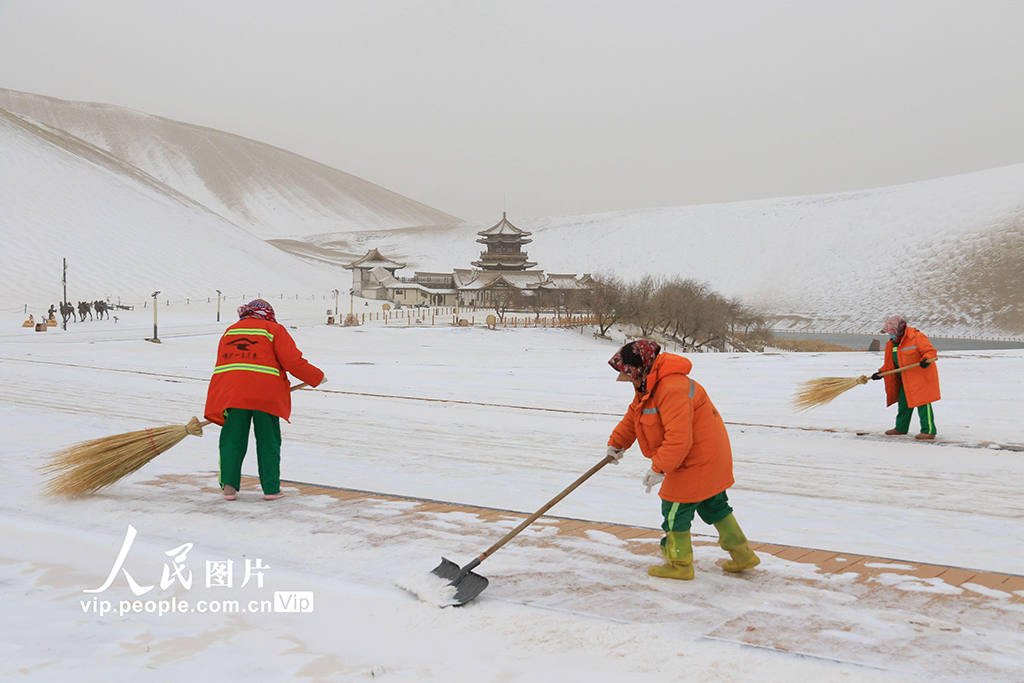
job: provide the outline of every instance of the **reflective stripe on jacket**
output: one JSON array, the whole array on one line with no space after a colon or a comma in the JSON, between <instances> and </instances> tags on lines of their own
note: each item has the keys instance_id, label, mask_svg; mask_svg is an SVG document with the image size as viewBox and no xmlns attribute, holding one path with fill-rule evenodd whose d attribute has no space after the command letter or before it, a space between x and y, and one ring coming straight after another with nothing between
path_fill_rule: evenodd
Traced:
<instances>
[{"instance_id":1,"label":"reflective stripe on jacket","mask_svg":"<svg viewBox=\"0 0 1024 683\"><path fill-rule=\"evenodd\" d=\"M323 379L323 372L305 360L287 331L281 324L264 320L248 318L239 321L227 329L220 339L216 363L208 391L205 418L219 424L224 424L223 413L228 407L262 411L286 419L290 419L291 403L289 373L304 382L316 387Z\"/></svg>"},{"instance_id":2,"label":"reflective stripe on jacket","mask_svg":"<svg viewBox=\"0 0 1024 683\"><path fill-rule=\"evenodd\" d=\"M908 406L912 408L935 402L941 399L937 366L933 363L926 368L911 368L903 372L884 377L887 401L887 407L897 403L901 384L905 392ZM937 358L937 352L925 334L914 328L908 326L897 348L898 365L893 365L893 342L888 340L885 350L884 363L880 371L885 371L918 363L924 358L933 359Z\"/></svg>"},{"instance_id":3,"label":"reflective stripe on jacket","mask_svg":"<svg viewBox=\"0 0 1024 683\"><path fill-rule=\"evenodd\" d=\"M214 375L225 372L232 371L243 371L258 372L266 374L270 374L276 376L280 376L281 372L279 368L252 364L240 363L232 363L215 367Z\"/></svg>"},{"instance_id":4,"label":"reflective stripe on jacket","mask_svg":"<svg viewBox=\"0 0 1024 683\"><path fill-rule=\"evenodd\" d=\"M645 456L651 459L653 469L666 474L659 493L660 497L671 502L694 503L703 501L727 489L734 483L731 448L724 422L701 385L687 376L693 365L689 360L678 355L662 352L656 359L647 380L648 393L641 395L637 393L626 414L612 434L607 444L619 448L628 448L636 441Z\"/></svg>"}]
</instances>

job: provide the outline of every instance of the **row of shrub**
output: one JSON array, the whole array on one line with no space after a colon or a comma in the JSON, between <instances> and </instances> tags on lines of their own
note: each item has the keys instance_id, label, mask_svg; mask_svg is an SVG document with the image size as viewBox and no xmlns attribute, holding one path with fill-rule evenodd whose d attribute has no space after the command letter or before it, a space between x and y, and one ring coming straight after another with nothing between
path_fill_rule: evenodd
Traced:
<instances>
[{"instance_id":1,"label":"row of shrub","mask_svg":"<svg viewBox=\"0 0 1024 683\"><path fill-rule=\"evenodd\" d=\"M641 337L660 337L691 351L724 350L761 350L773 338L765 316L737 299L724 297L705 282L677 277L668 279L646 276L634 281L627 281L612 275L599 275L594 277L593 285L583 293L583 304L593 317L601 335L605 335L614 326L630 327Z\"/></svg>"}]
</instances>

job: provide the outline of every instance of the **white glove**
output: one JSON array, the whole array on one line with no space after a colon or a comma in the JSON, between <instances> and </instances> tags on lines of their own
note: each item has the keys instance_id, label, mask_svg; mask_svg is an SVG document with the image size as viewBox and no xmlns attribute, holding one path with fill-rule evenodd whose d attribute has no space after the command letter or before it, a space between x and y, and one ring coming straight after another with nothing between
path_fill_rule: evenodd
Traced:
<instances>
[{"instance_id":1,"label":"white glove","mask_svg":"<svg viewBox=\"0 0 1024 683\"><path fill-rule=\"evenodd\" d=\"M613 458L611 464L617 465L622 458L624 453L626 449L617 448L609 445L607 448L607 456Z\"/></svg>"},{"instance_id":2,"label":"white glove","mask_svg":"<svg viewBox=\"0 0 1024 683\"><path fill-rule=\"evenodd\" d=\"M326 377L324 377L321 381L317 386L317 387L321 386L326 383L328 381Z\"/></svg>"},{"instance_id":3,"label":"white glove","mask_svg":"<svg viewBox=\"0 0 1024 683\"><path fill-rule=\"evenodd\" d=\"M665 474L657 472L652 469L646 472L642 483L646 488L646 493L650 493L653 487L660 485L665 478Z\"/></svg>"}]
</instances>

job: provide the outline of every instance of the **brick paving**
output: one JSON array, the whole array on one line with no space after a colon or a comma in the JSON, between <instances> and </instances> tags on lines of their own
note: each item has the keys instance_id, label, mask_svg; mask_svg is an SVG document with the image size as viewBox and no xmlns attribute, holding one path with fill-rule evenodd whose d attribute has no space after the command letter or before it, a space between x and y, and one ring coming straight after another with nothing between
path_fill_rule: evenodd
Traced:
<instances>
[{"instance_id":1,"label":"brick paving","mask_svg":"<svg viewBox=\"0 0 1024 683\"><path fill-rule=\"evenodd\" d=\"M1006 600L1005 594L1009 594L1008 603L1024 602L1024 576L957 567L952 567L824 550L751 541L751 546L760 556L769 555L792 562L815 565L820 575L853 573L857 575L854 581L871 587L871 592L890 593L892 589L882 583L868 581L884 573L920 579L937 579L949 586L964 588L964 592L953 594L928 595L933 600L954 600L964 597ZM500 519L510 519L517 523L530 515L521 512L460 505L438 501L422 500L283 480L282 485L297 488L301 494L326 495L341 501L364 499L413 502L417 505L404 514L411 515L433 513L459 512L476 515L481 522L492 523ZM663 534L661 530L565 518L546 514L535 523L557 529L559 536L586 537L589 532L599 531L629 542L629 549L638 555L657 557L657 546ZM709 536L693 535L694 548L717 545L716 539ZM258 479L247 477L247 487L258 487ZM540 542L541 546L555 544L554 539ZM985 588L989 591L976 591L973 587ZM868 594L861 592L861 599Z\"/></svg>"}]
</instances>

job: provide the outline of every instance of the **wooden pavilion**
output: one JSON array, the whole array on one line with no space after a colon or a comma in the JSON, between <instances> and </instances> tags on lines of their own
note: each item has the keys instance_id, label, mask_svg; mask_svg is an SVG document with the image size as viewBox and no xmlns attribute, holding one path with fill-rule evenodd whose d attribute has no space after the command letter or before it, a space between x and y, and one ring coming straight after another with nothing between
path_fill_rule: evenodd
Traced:
<instances>
[{"instance_id":1,"label":"wooden pavilion","mask_svg":"<svg viewBox=\"0 0 1024 683\"><path fill-rule=\"evenodd\" d=\"M488 229L477 233L480 237L477 242L483 244L487 247L486 251L481 252L480 260L471 264L484 271L524 271L536 266L537 262L528 262L527 253L522 250L522 246L533 241L528 238L532 233L519 229L507 220L507 215L503 211L503 217L500 222Z\"/></svg>"}]
</instances>

